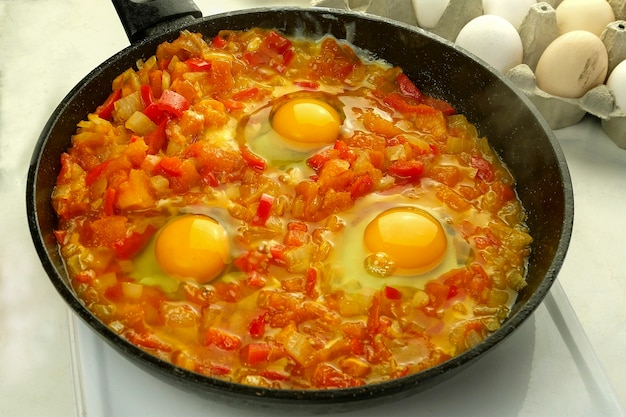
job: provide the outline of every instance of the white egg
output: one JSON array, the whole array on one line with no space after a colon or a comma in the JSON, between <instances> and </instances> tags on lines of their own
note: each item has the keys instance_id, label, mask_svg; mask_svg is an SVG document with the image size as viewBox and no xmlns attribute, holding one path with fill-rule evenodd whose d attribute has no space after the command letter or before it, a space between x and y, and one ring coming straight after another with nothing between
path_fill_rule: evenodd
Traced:
<instances>
[{"instance_id":1,"label":"white egg","mask_svg":"<svg viewBox=\"0 0 626 417\"><path fill-rule=\"evenodd\" d=\"M450 1L451 0L413 0L413 7L417 18L418 26L428 29L434 28L440 20Z\"/></svg>"},{"instance_id":2,"label":"white egg","mask_svg":"<svg viewBox=\"0 0 626 417\"><path fill-rule=\"evenodd\" d=\"M536 4L536 0L483 0L483 10L485 15L496 15L504 18L510 22L515 28L519 28L519 27L533 5Z\"/></svg>"},{"instance_id":3,"label":"white egg","mask_svg":"<svg viewBox=\"0 0 626 417\"><path fill-rule=\"evenodd\" d=\"M600 36L608 24L616 19L611 5L605 0L565 0L557 6L556 11L557 26L560 34L576 30L585 30Z\"/></svg>"},{"instance_id":4,"label":"white egg","mask_svg":"<svg viewBox=\"0 0 626 417\"><path fill-rule=\"evenodd\" d=\"M523 53L523 48L521 39L515 27L507 20L499 16L489 15L484 15L476 18L467 23L461 30L456 39L456 44L464 48L485 61L501 73L505 73L510 69L522 63Z\"/></svg>"},{"instance_id":5,"label":"white egg","mask_svg":"<svg viewBox=\"0 0 626 417\"><path fill-rule=\"evenodd\" d=\"M616 66L610 74L606 83L607 88L610 90L614 97L616 106L623 111L626 112L626 60L624 60Z\"/></svg>"},{"instance_id":6,"label":"white egg","mask_svg":"<svg viewBox=\"0 0 626 417\"><path fill-rule=\"evenodd\" d=\"M577 98L583 96L588 90L601 84L605 81L608 69L608 52L599 37L587 31L578 30L563 34L553 41L545 50L539 60L535 72L537 86L544 91L555 96L570 98Z\"/></svg>"}]
</instances>

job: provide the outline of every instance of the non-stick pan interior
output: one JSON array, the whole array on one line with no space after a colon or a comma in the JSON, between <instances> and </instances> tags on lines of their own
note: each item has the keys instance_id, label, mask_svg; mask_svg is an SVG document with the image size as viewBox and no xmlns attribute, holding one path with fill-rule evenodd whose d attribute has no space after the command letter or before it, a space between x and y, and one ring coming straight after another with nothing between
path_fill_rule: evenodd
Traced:
<instances>
[{"instance_id":1,"label":"non-stick pan interior","mask_svg":"<svg viewBox=\"0 0 626 417\"><path fill-rule=\"evenodd\" d=\"M277 391L241 386L194 374L163 362L124 341L95 318L76 298L70 287L53 235L56 219L50 203L50 197L60 167L59 156L69 145L77 123L104 101L109 94L112 80L139 59L153 55L159 43L177 38L177 31L164 34L131 46L100 65L72 90L55 111L44 128L32 158L27 191L28 218L35 245L50 279L70 307L111 345L138 364L168 381L188 389L248 403L264 405L287 404L311 411L347 409L384 397L389 399L408 395L435 385L473 362L517 328L541 302L555 279L565 256L570 237L573 217L573 201L571 183L563 155L552 133L530 103L504 79L466 55L453 45L415 28L367 15L328 9L268 8L203 18L188 26L188 30L201 32L209 39L223 29L275 28L289 35L320 37L329 34L348 41L379 58L401 67L414 82L429 94L448 101L478 127L480 135L487 137L516 177L519 195L528 213L528 224L534 239L528 270L528 286L521 292L508 320L498 331L477 347L433 369L387 383L345 390L307 391Z\"/></svg>"}]
</instances>

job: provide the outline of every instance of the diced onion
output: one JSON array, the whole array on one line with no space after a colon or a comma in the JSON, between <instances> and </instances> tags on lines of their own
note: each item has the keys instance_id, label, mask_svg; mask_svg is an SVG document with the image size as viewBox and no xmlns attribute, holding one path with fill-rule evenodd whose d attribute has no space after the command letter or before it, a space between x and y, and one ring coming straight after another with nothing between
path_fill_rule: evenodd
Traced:
<instances>
[{"instance_id":1,"label":"diced onion","mask_svg":"<svg viewBox=\"0 0 626 417\"><path fill-rule=\"evenodd\" d=\"M125 124L125 127L137 134L143 136L155 130L157 126L150 118L140 111L135 111L128 119Z\"/></svg>"},{"instance_id":2,"label":"diced onion","mask_svg":"<svg viewBox=\"0 0 626 417\"><path fill-rule=\"evenodd\" d=\"M140 299L143 291L143 285L131 282L122 282L122 291L125 297L132 299Z\"/></svg>"}]
</instances>

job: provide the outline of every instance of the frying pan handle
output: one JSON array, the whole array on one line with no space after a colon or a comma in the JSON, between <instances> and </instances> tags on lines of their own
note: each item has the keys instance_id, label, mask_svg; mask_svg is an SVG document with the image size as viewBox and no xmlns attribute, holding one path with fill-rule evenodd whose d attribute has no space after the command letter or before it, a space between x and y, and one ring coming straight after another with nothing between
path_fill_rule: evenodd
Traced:
<instances>
[{"instance_id":1,"label":"frying pan handle","mask_svg":"<svg viewBox=\"0 0 626 417\"><path fill-rule=\"evenodd\" d=\"M122 24L131 43L136 43L142 40L158 33L162 33L179 23L183 23L198 18L202 17L202 12L196 5L193 0L112 0L112 1Z\"/></svg>"}]
</instances>

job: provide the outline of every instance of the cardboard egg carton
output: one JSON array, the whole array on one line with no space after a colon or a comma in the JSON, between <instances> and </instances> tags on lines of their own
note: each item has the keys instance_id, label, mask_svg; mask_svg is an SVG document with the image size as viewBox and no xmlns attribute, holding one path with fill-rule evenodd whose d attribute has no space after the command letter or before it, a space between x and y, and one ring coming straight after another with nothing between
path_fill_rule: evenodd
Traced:
<instances>
[{"instance_id":1,"label":"cardboard egg carton","mask_svg":"<svg viewBox=\"0 0 626 417\"><path fill-rule=\"evenodd\" d=\"M626 149L626 109L621 109L616 106L613 95L604 84L598 86L590 90L583 96L575 99L560 97L549 94L537 87L534 70L544 50L558 35L555 9L562 0L550 0L533 5L524 19L518 29L524 50L523 63L511 69L504 75L514 84L527 95L553 129L558 129L578 123L588 113L600 118L602 127L609 137L619 146ZM471 20L483 14L482 0L451 0L438 23L428 30L451 41L455 40L461 29ZM601 36L609 57L609 74L616 65L626 58L626 0L609 0L617 20L609 24Z\"/></svg>"}]
</instances>

